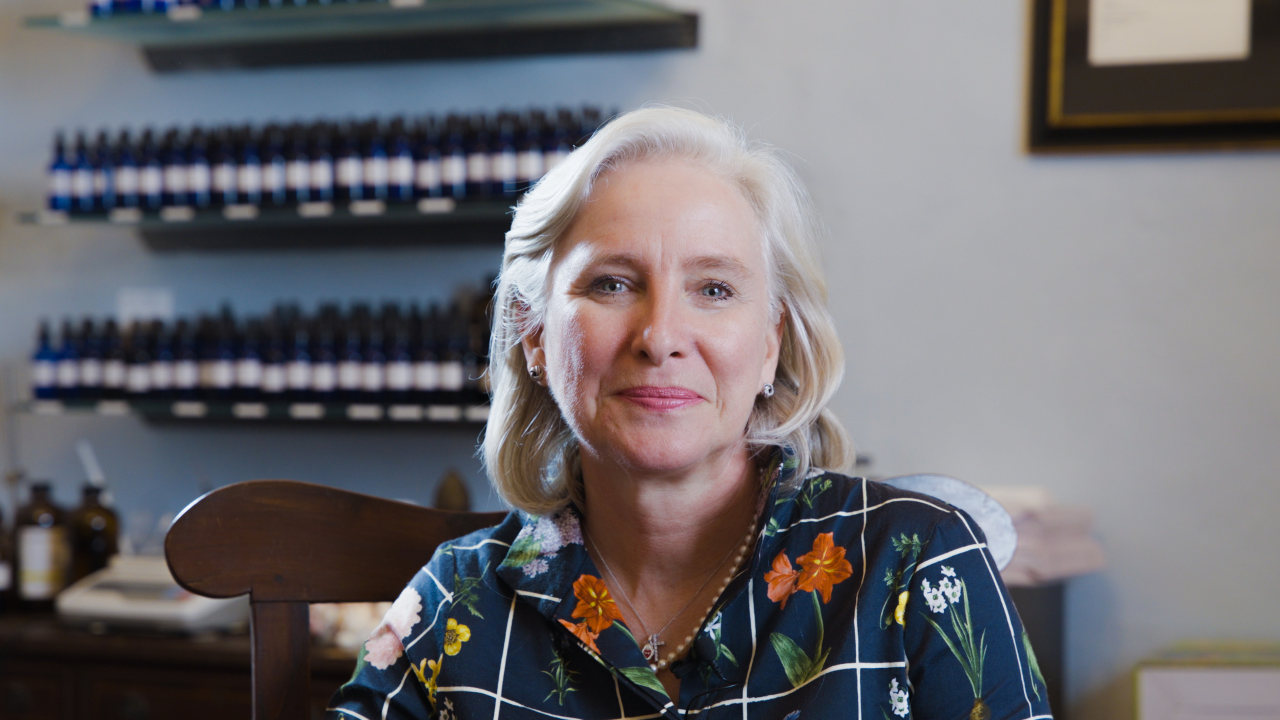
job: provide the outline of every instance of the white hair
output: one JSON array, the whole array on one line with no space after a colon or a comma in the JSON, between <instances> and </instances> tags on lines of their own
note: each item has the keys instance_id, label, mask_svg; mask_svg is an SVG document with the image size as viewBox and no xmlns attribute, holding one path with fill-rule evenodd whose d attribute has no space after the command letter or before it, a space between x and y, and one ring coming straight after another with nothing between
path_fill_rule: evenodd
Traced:
<instances>
[{"instance_id":1,"label":"white hair","mask_svg":"<svg viewBox=\"0 0 1280 720\"><path fill-rule=\"evenodd\" d=\"M853 446L846 432L827 407L843 376L843 352L826 304L826 284L814 241L820 229L808 193L792 168L770 146L747 140L742 130L726 121L689 110L666 107L648 107L617 116L546 175L520 201L505 240L503 262L496 288L489 368L492 403L482 449L486 471L504 501L534 515L553 512L572 500L581 501L579 444L549 390L529 378L521 338L541 326L547 304L553 249L578 215L600 174L639 159L678 159L701 165L737 187L754 210L764 243L772 309L782 314L784 329L772 398L758 397L748 422L745 441L756 452L772 446L789 446L799 464L793 478L803 478L812 465L838 470L852 466Z\"/></svg>"}]
</instances>

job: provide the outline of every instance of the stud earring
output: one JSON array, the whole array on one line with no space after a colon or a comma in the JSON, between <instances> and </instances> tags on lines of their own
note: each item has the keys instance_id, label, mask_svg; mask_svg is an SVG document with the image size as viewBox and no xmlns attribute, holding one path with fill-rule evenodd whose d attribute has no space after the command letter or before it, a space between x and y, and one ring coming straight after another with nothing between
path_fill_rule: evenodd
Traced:
<instances>
[{"instance_id":1,"label":"stud earring","mask_svg":"<svg viewBox=\"0 0 1280 720\"><path fill-rule=\"evenodd\" d=\"M775 389L772 383L765 383L762 389L762 395L767 398L772 397L775 393Z\"/></svg>"},{"instance_id":2,"label":"stud earring","mask_svg":"<svg viewBox=\"0 0 1280 720\"><path fill-rule=\"evenodd\" d=\"M528 373L531 379L535 382L541 383L545 375L544 367L536 365L529 368Z\"/></svg>"}]
</instances>

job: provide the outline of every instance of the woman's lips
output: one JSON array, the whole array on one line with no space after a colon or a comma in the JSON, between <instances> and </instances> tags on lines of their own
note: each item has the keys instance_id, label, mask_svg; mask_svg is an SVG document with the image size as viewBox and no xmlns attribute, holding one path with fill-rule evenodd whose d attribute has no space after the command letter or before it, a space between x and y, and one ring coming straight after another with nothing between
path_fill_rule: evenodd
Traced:
<instances>
[{"instance_id":1,"label":"woman's lips","mask_svg":"<svg viewBox=\"0 0 1280 720\"><path fill-rule=\"evenodd\" d=\"M664 387L642 386L630 388L619 393L619 396L631 402L651 410L675 410L691 406L702 401L702 397L697 393L689 389L678 387Z\"/></svg>"}]
</instances>

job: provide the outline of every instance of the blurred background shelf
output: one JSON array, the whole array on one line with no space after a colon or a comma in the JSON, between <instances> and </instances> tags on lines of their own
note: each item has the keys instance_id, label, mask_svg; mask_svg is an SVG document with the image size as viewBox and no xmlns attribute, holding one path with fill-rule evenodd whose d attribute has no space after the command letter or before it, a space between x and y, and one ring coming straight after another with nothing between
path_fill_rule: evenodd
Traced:
<instances>
[{"instance_id":1,"label":"blurred background shelf","mask_svg":"<svg viewBox=\"0 0 1280 720\"><path fill-rule=\"evenodd\" d=\"M626 52L697 47L698 15L639 0L394 0L375 2L264 6L255 10L200 10L199 6L178 6L166 14L137 14L91 17L86 11L28 18L25 25L139 45L151 69L160 72L532 55Z\"/></svg>"},{"instance_id":2,"label":"blurred background shelf","mask_svg":"<svg viewBox=\"0 0 1280 720\"><path fill-rule=\"evenodd\" d=\"M334 203L325 214L304 215L297 207L265 208L243 206L251 211L242 215L217 209L166 208L163 215L151 211L111 216L99 214L71 214L43 211L19 213L17 219L21 224L47 226L114 226L135 228L149 248L158 251L190 251L276 249L317 249L329 247L368 247L479 244L500 245L509 226L514 199L455 202L445 197L427 200L418 205L376 204L363 208Z\"/></svg>"},{"instance_id":3,"label":"blurred background shelf","mask_svg":"<svg viewBox=\"0 0 1280 720\"><path fill-rule=\"evenodd\" d=\"M107 417L139 416L148 421L260 423L264 422L301 424L330 423L363 424L480 424L488 420L488 405L439 405L372 403L314 403L146 400L36 400L19 406L24 413L43 416L57 416L66 414L95 415Z\"/></svg>"}]
</instances>

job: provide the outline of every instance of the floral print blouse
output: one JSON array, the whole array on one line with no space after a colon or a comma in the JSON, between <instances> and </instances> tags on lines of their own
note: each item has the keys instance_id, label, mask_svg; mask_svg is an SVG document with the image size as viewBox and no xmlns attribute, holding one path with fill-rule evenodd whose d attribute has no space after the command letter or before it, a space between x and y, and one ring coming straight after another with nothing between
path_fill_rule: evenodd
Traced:
<instances>
[{"instance_id":1,"label":"floral print blouse","mask_svg":"<svg viewBox=\"0 0 1280 720\"><path fill-rule=\"evenodd\" d=\"M571 507L547 518L511 513L503 523L442 546L406 588L364 646L353 678L333 698L330 718L338 720L435 719L444 720L641 719L693 717L726 720L926 719L1033 720L1050 718L1045 687L1028 640L979 529L967 514L936 499L815 469L795 488L788 482L794 463L781 452L775 464L755 552L702 625L691 652L671 667L681 682L679 698L669 698L643 656L583 543L577 512Z\"/></svg>"}]
</instances>

